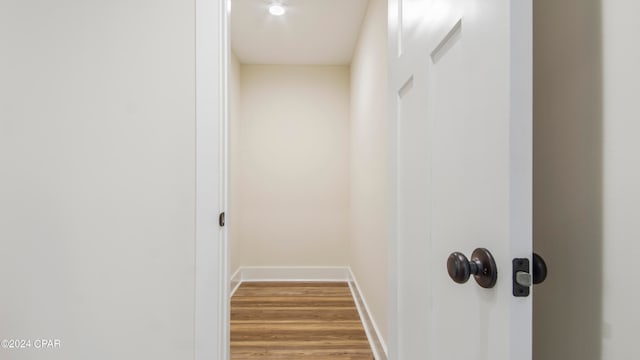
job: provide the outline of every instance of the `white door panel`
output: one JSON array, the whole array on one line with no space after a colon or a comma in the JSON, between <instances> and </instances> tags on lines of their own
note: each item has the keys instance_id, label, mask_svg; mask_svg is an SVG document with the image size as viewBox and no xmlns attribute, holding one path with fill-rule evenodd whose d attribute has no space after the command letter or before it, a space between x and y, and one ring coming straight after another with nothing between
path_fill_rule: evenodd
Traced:
<instances>
[{"instance_id":1,"label":"white door panel","mask_svg":"<svg viewBox=\"0 0 640 360\"><path fill-rule=\"evenodd\" d=\"M397 189L398 222L398 293L402 295L399 299L399 309L414 309L423 308L426 304L420 302L428 298L428 284L424 281L428 276L429 269L425 266L425 255L432 253L427 241L410 242L405 240L422 238L429 230L429 224L424 218L424 214L428 214L428 188L429 180L427 159L429 144L425 140L424 134L428 132L427 123L422 118L407 116L420 111L419 89L415 89L414 77L409 77L397 93L398 127L397 137L398 147L397 159L398 169L397 180L399 185ZM399 354L412 353L419 350L411 348L412 344L422 344L428 331L429 320L426 311L414 313L400 311L398 334L400 340L399 347L405 350ZM402 354L399 358L405 358Z\"/></svg>"},{"instance_id":2,"label":"white door panel","mask_svg":"<svg viewBox=\"0 0 640 360\"><path fill-rule=\"evenodd\" d=\"M397 328L396 337L389 340L391 359L489 359L493 360L526 359L531 357L531 298L516 298L512 296L511 260L516 257L531 258L531 0L414 0L410 1L392 0L389 5L390 27L391 106L392 154L396 172L391 182L396 198L391 244L395 249L391 275L397 286L398 296L392 300L392 329ZM493 289L480 288L471 278L466 284L455 284L447 275L446 260L453 251L460 251L468 256L478 247L490 249L498 264L498 282Z\"/></svg>"}]
</instances>

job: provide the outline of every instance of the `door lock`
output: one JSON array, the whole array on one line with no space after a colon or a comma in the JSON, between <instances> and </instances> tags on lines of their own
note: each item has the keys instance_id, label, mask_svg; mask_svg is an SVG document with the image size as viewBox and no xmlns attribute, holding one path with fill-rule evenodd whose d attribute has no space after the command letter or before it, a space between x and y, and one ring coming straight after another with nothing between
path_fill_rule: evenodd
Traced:
<instances>
[{"instance_id":1,"label":"door lock","mask_svg":"<svg viewBox=\"0 0 640 360\"><path fill-rule=\"evenodd\" d=\"M531 284L540 284L547 278L547 267L543 258L537 254L533 252L532 260L533 264L532 269L532 273L529 272L529 259L525 258L517 258L513 260L513 296L518 297L529 297Z\"/></svg>"}]
</instances>

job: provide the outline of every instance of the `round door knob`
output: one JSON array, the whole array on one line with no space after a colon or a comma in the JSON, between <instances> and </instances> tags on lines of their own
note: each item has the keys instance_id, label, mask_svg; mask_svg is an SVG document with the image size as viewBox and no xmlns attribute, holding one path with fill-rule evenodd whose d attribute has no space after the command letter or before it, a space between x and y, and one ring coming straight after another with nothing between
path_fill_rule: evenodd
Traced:
<instances>
[{"instance_id":1,"label":"round door knob","mask_svg":"<svg viewBox=\"0 0 640 360\"><path fill-rule=\"evenodd\" d=\"M533 253L532 260L532 266L533 284L539 284L544 282L547 276L547 268L546 264L544 260L539 254Z\"/></svg>"},{"instance_id":2,"label":"round door knob","mask_svg":"<svg viewBox=\"0 0 640 360\"><path fill-rule=\"evenodd\" d=\"M497 281L497 267L494 258L488 250L483 248L479 248L473 251L470 261L463 253L455 252L450 255L447 261L447 267L448 273L454 282L462 284L467 282L472 274L477 282L482 288L490 288L494 287Z\"/></svg>"},{"instance_id":3,"label":"round door knob","mask_svg":"<svg viewBox=\"0 0 640 360\"><path fill-rule=\"evenodd\" d=\"M447 268L449 275L454 282L462 284L467 282L471 274L471 266L467 257L463 254L459 252L453 252L449 257L447 261Z\"/></svg>"}]
</instances>

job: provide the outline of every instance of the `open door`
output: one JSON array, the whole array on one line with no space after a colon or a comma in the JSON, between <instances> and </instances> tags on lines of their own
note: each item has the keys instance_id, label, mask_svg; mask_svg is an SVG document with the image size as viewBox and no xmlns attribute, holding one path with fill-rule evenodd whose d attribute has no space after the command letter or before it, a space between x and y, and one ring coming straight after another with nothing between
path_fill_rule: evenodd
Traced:
<instances>
[{"instance_id":1,"label":"open door","mask_svg":"<svg viewBox=\"0 0 640 360\"><path fill-rule=\"evenodd\" d=\"M390 243L391 255L391 298L389 356L395 360L428 359L531 360L531 297L515 297L513 291L513 259L532 257L532 0L389 0L390 134L392 174L390 181L393 201ZM489 260L486 252L491 253L498 273L493 285ZM477 267L479 276L461 284L452 279L462 282ZM475 249L480 258L484 262L478 266L470 258ZM526 260L522 273L529 272ZM526 275L519 281L526 283Z\"/></svg>"}]
</instances>

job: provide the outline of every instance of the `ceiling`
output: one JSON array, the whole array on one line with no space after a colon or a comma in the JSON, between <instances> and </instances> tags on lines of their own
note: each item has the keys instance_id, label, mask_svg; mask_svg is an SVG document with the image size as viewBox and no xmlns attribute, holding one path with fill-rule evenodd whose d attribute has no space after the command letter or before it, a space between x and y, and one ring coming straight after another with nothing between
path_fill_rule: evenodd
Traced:
<instances>
[{"instance_id":1,"label":"ceiling","mask_svg":"<svg viewBox=\"0 0 640 360\"><path fill-rule=\"evenodd\" d=\"M367 9L368 0L281 0L287 11L283 16L273 16L267 10L274 0L231 0L231 46L239 61L246 64L262 64L345 65L350 63L359 34L361 24Z\"/></svg>"}]
</instances>

